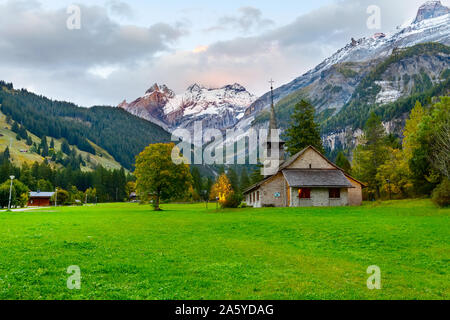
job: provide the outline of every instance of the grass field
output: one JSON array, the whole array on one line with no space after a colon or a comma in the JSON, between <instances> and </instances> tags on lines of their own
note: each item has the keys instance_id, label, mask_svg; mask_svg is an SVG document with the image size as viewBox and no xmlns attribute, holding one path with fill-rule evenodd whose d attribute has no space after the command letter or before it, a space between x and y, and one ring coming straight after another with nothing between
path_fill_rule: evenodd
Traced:
<instances>
[{"instance_id":1,"label":"grass field","mask_svg":"<svg viewBox=\"0 0 450 320\"><path fill-rule=\"evenodd\" d=\"M368 204L357 208L251 209L216 211L213 204L208 212L203 205L164 205L161 213L153 213L149 207L136 204L113 204L76 208L48 208L42 210L0 214L0 299L450 299L450 238L449 209L437 209L427 199ZM381 268L382 290L368 290L366 269L374 264ZM81 269L81 290L70 290L66 288L67 268L77 264Z\"/></svg>"}]
</instances>

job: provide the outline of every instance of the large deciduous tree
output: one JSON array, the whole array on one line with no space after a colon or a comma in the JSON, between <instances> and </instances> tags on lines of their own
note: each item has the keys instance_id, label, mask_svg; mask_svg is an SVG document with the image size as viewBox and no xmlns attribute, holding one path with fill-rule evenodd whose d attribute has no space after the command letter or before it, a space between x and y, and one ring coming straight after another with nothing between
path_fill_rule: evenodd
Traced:
<instances>
[{"instance_id":1,"label":"large deciduous tree","mask_svg":"<svg viewBox=\"0 0 450 320\"><path fill-rule=\"evenodd\" d=\"M181 162L182 156L173 143L168 144L152 144L145 148L136 158L136 168L135 173L136 179L136 188L142 200L152 198L155 211L160 211L160 201L173 199L184 196L191 186L192 182L192 178L188 164ZM172 159L172 154L177 158Z\"/></svg>"},{"instance_id":2,"label":"large deciduous tree","mask_svg":"<svg viewBox=\"0 0 450 320\"><path fill-rule=\"evenodd\" d=\"M291 123L290 127L286 132L287 139L286 144L288 151L291 156L297 153L310 145L313 146L323 153L324 151L320 134L319 125L314 121L315 109L307 100L302 100L295 105L294 112L291 117Z\"/></svg>"},{"instance_id":3,"label":"large deciduous tree","mask_svg":"<svg viewBox=\"0 0 450 320\"><path fill-rule=\"evenodd\" d=\"M433 105L432 116L433 129L432 140L434 142L430 158L433 167L449 180L450 178L450 97L442 97L440 102Z\"/></svg>"}]
</instances>

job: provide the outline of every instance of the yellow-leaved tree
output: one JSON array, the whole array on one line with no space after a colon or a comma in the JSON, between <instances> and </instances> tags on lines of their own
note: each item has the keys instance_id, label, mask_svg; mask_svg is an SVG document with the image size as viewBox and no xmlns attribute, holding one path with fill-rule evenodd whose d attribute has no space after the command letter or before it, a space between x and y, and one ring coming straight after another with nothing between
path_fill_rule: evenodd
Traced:
<instances>
[{"instance_id":1,"label":"yellow-leaved tree","mask_svg":"<svg viewBox=\"0 0 450 320\"><path fill-rule=\"evenodd\" d=\"M224 172L223 174L219 176L215 183L212 187L210 194L210 199L214 201L217 197L218 198L219 204L223 207L224 207L226 203L228 198L233 192L233 190L230 182L226 174Z\"/></svg>"},{"instance_id":2,"label":"yellow-leaved tree","mask_svg":"<svg viewBox=\"0 0 450 320\"><path fill-rule=\"evenodd\" d=\"M135 173L136 179L136 189L142 200L153 198L154 211L160 211L160 201L174 199L182 197L189 191L192 183L192 177L190 172L189 165L182 161L183 156L173 143L165 144L151 144L143 150L136 158L136 168Z\"/></svg>"},{"instance_id":3,"label":"yellow-leaved tree","mask_svg":"<svg viewBox=\"0 0 450 320\"><path fill-rule=\"evenodd\" d=\"M412 110L409 118L406 122L403 134L404 137L402 145L403 145L403 149L404 161L407 163L412 159L414 150L420 147L420 143L418 140L417 133L419 129L419 126L423 119L425 115L425 111L420 102L417 101L415 106Z\"/></svg>"}]
</instances>

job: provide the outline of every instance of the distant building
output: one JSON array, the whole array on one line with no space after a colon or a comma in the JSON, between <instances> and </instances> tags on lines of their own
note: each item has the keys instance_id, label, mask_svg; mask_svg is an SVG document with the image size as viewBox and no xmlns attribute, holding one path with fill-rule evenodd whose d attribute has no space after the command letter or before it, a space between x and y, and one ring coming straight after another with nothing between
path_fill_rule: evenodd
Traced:
<instances>
[{"instance_id":1,"label":"distant building","mask_svg":"<svg viewBox=\"0 0 450 320\"><path fill-rule=\"evenodd\" d=\"M39 191L35 192L30 192L29 195L28 206L31 207L41 207L50 206L51 204L51 199L55 193L56 192L42 192Z\"/></svg>"},{"instance_id":2,"label":"distant building","mask_svg":"<svg viewBox=\"0 0 450 320\"><path fill-rule=\"evenodd\" d=\"M375 39L385 38L386 36L386 34L382 33L375 33L373 37Z\"/></svg>"}]
</instances>

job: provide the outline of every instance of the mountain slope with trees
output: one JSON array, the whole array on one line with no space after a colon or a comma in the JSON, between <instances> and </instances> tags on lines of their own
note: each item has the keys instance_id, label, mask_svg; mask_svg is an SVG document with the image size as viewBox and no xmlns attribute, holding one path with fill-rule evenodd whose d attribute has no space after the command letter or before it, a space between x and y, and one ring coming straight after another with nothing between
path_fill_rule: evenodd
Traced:
<instances>
[{"instance_id":1,"label":"mountain slope with trees","mask_svg":"<svg viewBox=\"0 0 450 320\"><path fill-rule=\"evenodd\" d=\"M71 103L51 100L45 97L31 93L26 90L15 90L12 84L0 81L0 98L1 112L24 128L38 137L48 136L57 139L65 139L71 145L77 146L78 149L95 155L97 151L92 142L110 153L124 168L132 169L135 160L135 156L151 143L166 142L170 141L171 135L160 127L148 121L136 117L121 109L103 106L97 106L90 108L83 108Z\"/></svg>"}]
</instances>

